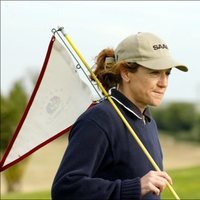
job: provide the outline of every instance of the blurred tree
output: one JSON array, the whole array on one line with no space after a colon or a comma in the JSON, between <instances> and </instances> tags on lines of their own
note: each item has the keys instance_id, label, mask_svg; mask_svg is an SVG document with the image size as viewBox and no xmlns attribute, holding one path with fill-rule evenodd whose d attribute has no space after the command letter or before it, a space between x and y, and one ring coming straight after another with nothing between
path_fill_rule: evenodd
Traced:
<instances>
[{"instance_id":1,"label":"blurred tree","mask_svg":"<svg viewBox=\"0 0 200 200\"><path fill-rule=\"evenodd\" d=\"M154 118L156 121L158 128L158 129L162 130L166 130L167 125L166 124L166 120L165 109L166 111L165 107L160 107L158 108L151 108L152 114Z\"/></svg>"},{"instance_id":2,"label":"blurred tree","mask_svg":"<svg viewBox=\"0 0 200 200\"><path fill-rule=\"evenodd\" d=\"M192 140L192 137L197 137L199 131L199 124L200 124L197 118L198 113L197 112L193 103L173 102L171 103L165 104L165 105L159 108L152 108L152 114L157 123L159 129L164 131L174 136L181 135L182 133L183 138Z\"/></svg>"},{"instance_id":3,"label":"blurred tree","mask_svg":"<svg viewBox=\"0 0 200 200\"><path fill-rule=\"evenodd\" d=\"M1 124L1 138L0 143L1 141L0 149L1 153L5 150L12 135L9 133L12 133L12 129L8 122L12 121L11 118L12 114L12 110L7 99L6 97L5 99L5 97L1 95L1 122L0 120Z\"/></svg>"},{"instance_id":4,"label":"blurred tree","mask_svg":"<svg viewBox=\"0 0 200 200\"><path fill-rule=\"evenodd\" d=\"M27 103L27 95L20 81L19 81L15 83L8 96L6 97L1 95L1 145L0 150L3 151L4 151L7 146L12 134L15 130L18 123L22 115L24 110Z\"/></svg>"},{"instance_id":5,"label":"blurred tree","mask_svg":"<svg viewBox=\"0 0 200 200\"><path fill-rule=\"evenodd\" d=\"M25 107L27 103L27 95L20 81L17 81L14 85L9 94L7 97L5 97L1 95L1 149L0 147L1 152L5 151L6 148L17 126L24 111ZM22 178L23 173L25 169L25 163L27 162L27 158L26 161L24 161L8 169L4 172L4 175L7 186L8 192L14 191L19 189L20 182Z\"/></svg>"},{"instance_id":6,"label":"blurred tree","mask_svg":"<svg viewBox=\"0 0 200 200\"><path fill-rule=\"evenodd\" d=\"M171 131L190 131L194 127L196 115L195 108L194 104L188 103L173 103L169 104L165 111L166 113L166 125L168 126L168 130Z\"/></svg>"},{"instance_id":7,"label":"blurred tree","mask_svg":"<svg viewBox=\"0 0 200 200\"><path fill-rule=\"evenodd\" d=\"M196 117L195 123L192 133L191 132L193 140L200 143L200 113L199 111Z\"/></svg>"}]
</instances>

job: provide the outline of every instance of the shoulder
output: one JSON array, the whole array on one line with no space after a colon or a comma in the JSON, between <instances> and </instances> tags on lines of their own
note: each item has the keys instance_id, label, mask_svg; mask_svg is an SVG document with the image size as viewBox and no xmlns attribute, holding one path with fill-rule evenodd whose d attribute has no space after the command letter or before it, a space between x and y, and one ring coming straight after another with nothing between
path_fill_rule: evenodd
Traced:
<instances>
[{"instance_id":1,"label":"shoulder","mask_svg":"<svg viewBox=\"0 0 200 200\"><path fill-rule=\"evenodd\" d=\"M93 138L93 140L101 138L107 138L107 133L109 125L108 126L109 114L108 115L110 108L109 104L108 106L105 100L100 103L98 103L90 106L85 112L81 114L77 120L76 120L71 129L69 136L69 140L71 140L72 137L75 138L79 137L79 141L81 136L82 139L82 137L87 138L90 140Z\"/></svg>"},{"instance_id":2,"label":"shoulder","mask_svg":"<svg viewBox=\"0 0 200 200\"><path fill-rule=\"evenodd\" d=\"M111 105L107 100L105 100L101 102L93 105L84 112L78 119L79 120L84 120L86 119L92 121L96 123L103 123L104 121L108 121L112 119L113 116L114 118L115 113L114 109Z\"/></svg>"},{"instance_id":3,"label":"shoulder","mask_svg":"<svg viewBox=\"0 0 200 200\"><path fill-rule=\"evenodd\" d=\"M72 130L79 128L83 129L88 132L93 132L89 134L94 134L94 132L104 132L104 134L108 135L108 133L112 132L116 127L116 120L120 120L118 119L114 119L118 117L114 109L110 103L106 100L105 100L101 102L94 105L93 105L89 108L82 114L81 114L72 127Z\"/></svg>"}]
</instances>

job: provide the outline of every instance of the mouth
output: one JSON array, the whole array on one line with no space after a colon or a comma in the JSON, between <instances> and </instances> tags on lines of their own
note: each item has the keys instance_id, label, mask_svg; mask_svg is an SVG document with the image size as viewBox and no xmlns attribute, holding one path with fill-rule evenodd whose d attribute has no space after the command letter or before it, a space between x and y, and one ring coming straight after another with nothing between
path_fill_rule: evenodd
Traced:
<instances>
[{"instance_id":1,"label":"mouth","mask_svg":"<svg viewBox=\"0 0 200 200\"><path fill-rule=\"evenodd\" d=\"M153 92L160 95L164 95L164 92L159 91L155 91Z\"/></svg>"},{"instance_id":2,"label":"mouth","mask_svg":"<svg viewBox=\"0 0 200 200\"><path fill-rule=\"evenodd\" d=\"M164 93L163 91L155 91L153 92L156 96L160 97L163 97Z\"/></svg>"}]
</instances>

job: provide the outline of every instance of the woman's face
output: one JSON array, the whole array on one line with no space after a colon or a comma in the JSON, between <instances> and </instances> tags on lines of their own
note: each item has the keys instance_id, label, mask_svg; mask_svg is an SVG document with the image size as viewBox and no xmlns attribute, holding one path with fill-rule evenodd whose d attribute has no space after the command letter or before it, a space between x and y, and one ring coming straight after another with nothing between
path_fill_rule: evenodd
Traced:
<instances>
[{"instance_id":1,"label":"woman's face","mask_svg":"<svg viewBox=\"0 0 200 200\"><path fill-rule=\"evenodd\" d=\"M143 112L143 111L147 105L153 106L157 106L160 104L165 92L168 85L168 79L171 69L163 70L154 70L143 67L139 67L137 71L138 72L132 73L127 71L121 72L122 80L123 80L122 85L122 90L121 90L125 95L130 100Z\"/></svg>"}]
</instances>

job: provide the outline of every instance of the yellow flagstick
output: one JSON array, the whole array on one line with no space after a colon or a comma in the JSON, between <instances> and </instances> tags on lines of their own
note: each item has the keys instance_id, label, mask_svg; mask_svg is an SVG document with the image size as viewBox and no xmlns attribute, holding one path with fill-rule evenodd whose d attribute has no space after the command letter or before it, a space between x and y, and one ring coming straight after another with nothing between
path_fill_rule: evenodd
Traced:
<instances>
[{"instance_id":1,"label":"yellow flagstick","mask_svg":"<svg viewBox=\"0 0 200 200\"><path fill-rule=\"evenodd\" d=\"M103 86L91 69L90 67L85 60L76 47L73 43L69 36L68 35L64 33L63 29L61 29L61 31L64 36L69 43L80 59L86 67L88 71L89 71L92 77L96 82L98 86L102 91L104 95L105 95L118 114L119 116L126 126L131 133L134 138L149 160L151 164L152 164L156 171L161 171L158 166L155 162L152 157L149 153L146 148L138 137L137 135L132 128L119 109L116 105L115 103L109 95L108 93ZM180 200L179 196L176 193L172 186L167 181L167 185L170 190L174 196L176 200Z\"/></svg>"}]
</instances>

